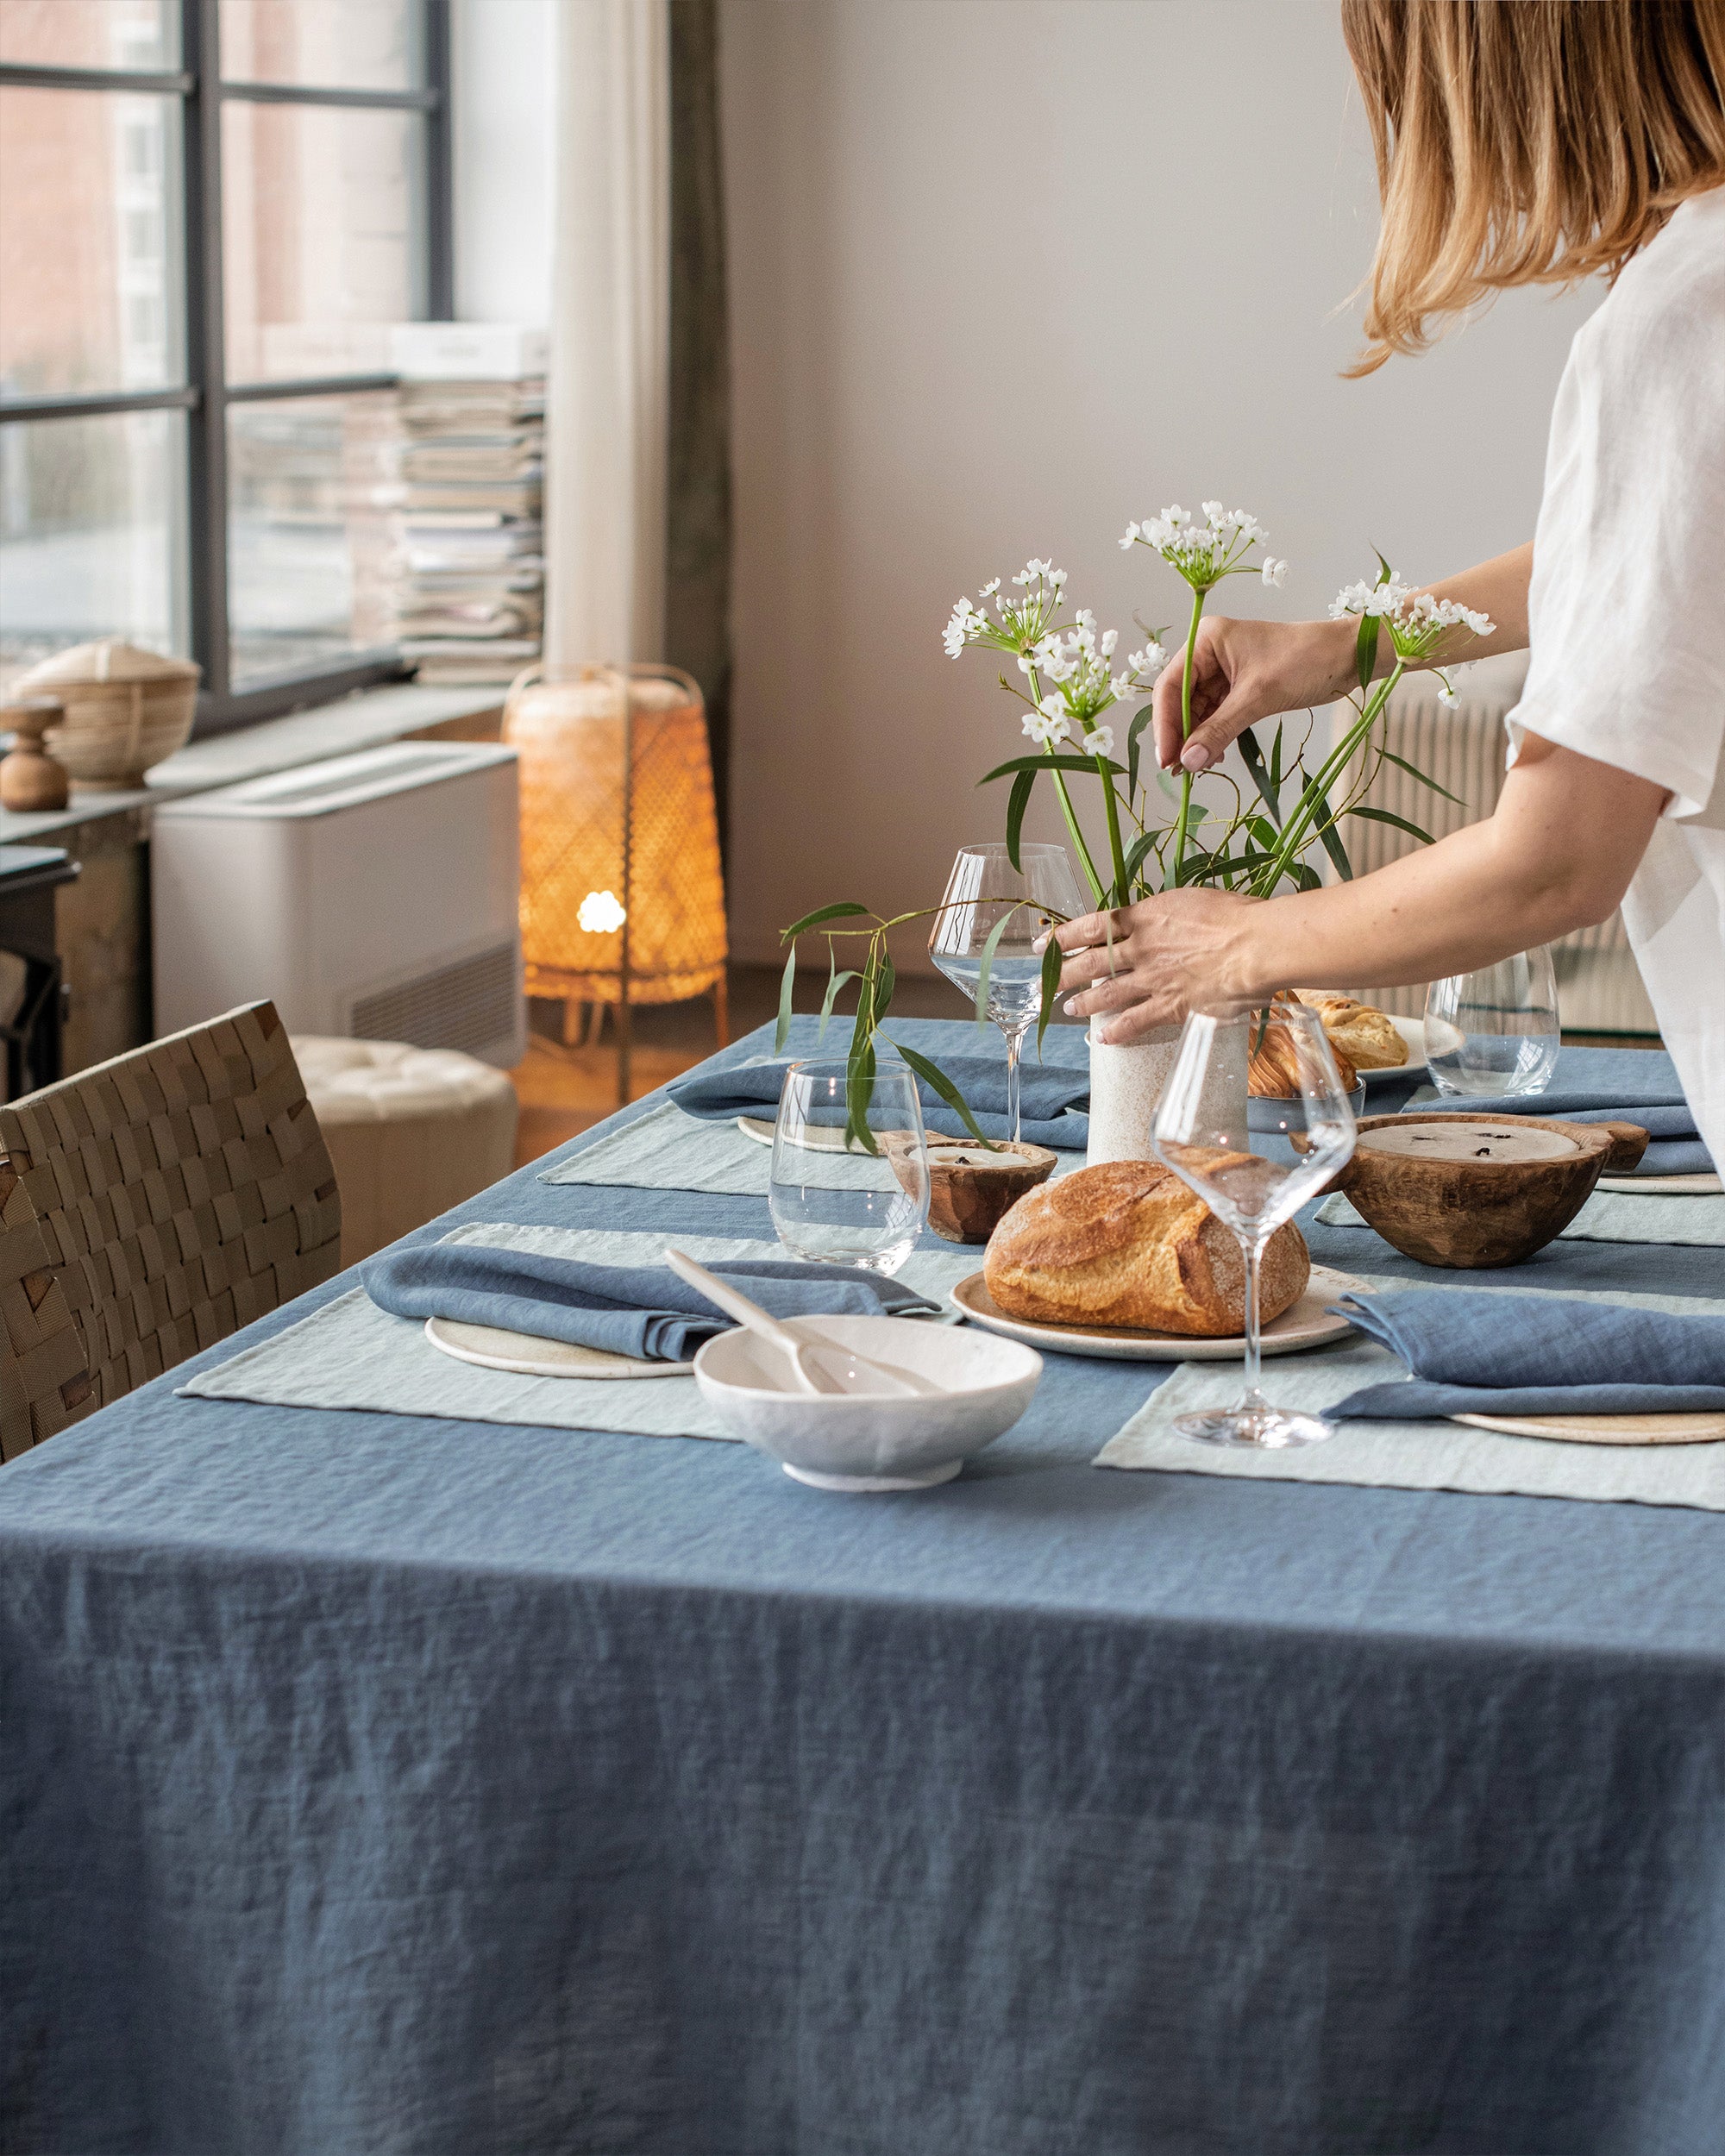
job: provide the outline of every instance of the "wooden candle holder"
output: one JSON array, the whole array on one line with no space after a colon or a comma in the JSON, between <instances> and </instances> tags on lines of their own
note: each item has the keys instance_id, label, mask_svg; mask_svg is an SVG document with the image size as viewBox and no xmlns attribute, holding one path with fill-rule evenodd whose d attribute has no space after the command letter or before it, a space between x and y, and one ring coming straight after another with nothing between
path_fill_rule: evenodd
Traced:
<instances>
[{"instance_id":1,"label":"wooden candle holder","mask_svg":"<svg viewBox=\"0 0 1725 2156\"><path fill-rule=\"evenodd\" d=\"M1482 1113L1420 1112L1363 1118L1357 1151L1330 1187L1343 1191L1366 1222L1396 1249L1426 1264L1457 1269L1495 1268L1519 1264L1555 1238L1577 1215L1603 1172L1625 1173L1639 1163L1649 1140L1647 1131L1628 1122L1584 1124L1515 1115L1496 1119Z\"/></svg>"},{"instance_id":2,"label":"wooden candle holder","mask_svg":"<svg viewBox=\"0 0 1725 2156\"><path fill-rule=\"evenodd\" d=\"M0 730L14 736L11 751L0 762L0 807L18 813L47 812L66 808L70 796L67 770L43 747L46 731L62 724L66 711L60 699L44 695L30 697L0 711Z\"/></svg>"}]
</instances>

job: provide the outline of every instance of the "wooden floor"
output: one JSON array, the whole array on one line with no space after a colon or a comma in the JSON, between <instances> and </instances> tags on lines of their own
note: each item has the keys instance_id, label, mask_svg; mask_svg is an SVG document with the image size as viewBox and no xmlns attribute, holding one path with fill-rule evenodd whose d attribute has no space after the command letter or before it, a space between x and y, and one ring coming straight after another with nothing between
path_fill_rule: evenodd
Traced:
<instances>
[{"instance_id":1,"label":"wooden floor","mask_svg":"<svg viewBox=\"0 0 1725 2156\"><path fill-rule=\"evenodd\" d=\"M511 1074L520 1103L517 1165L536 1159L612 1113L619 1104L615 1028L608 1016L599 1043L571 1049L562 1045L563 1007L559 1003L530 1002L530 1038L527 1057ZM637 1010L634 1016L630 1098L638 1099L703 1060L717 1045L712 1001L709 996L690 1003ZM733 1040L775 1016L780 978L771 967L736 965L729 972L731 1036ZM919 980L900 975L894 1008L909 1017L960 1016L964 1007L957 991L938 979Z\"/></svg>"}]
</instances>

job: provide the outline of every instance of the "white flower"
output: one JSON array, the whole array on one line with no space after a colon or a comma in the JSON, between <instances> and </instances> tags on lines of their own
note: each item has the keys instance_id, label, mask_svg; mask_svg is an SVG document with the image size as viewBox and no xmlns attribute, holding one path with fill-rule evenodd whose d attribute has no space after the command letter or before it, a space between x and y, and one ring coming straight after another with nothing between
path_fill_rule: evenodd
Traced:
<instances>
[{"instance_id":1,"label":"white flower","mask_svg":"<svg viewBox=\"0 0 1725 2156\"><path fill-rule=\"evenodd\" d=\"M1220 501L1205 501L1201 505L1204 516L1212 527L1220 527L1223 522L1225 513Z\"/></svg>"},{"instance_id":2,"label":"white flower","mask_svg":"<svg viewBox=\"0 0 1725 2156\"><path fill-rule=\"evenodd\" d=\"M1068 736L1069 720L1058 708L1051 711L1045 707L1040 710L1027 712L1023 720L1023 733L1044 747L1050 747Z\"/></svg>"},{"instance_id":3,"label":"white flower","mask_svg":"<svg viewBox=\"0 0 1725 2156\"><path fill-rule=\"evenodd\" d=\"M967 598L960 598L943 633L947 655L956 659L971 641L989 626L986 617L973 607Z\"/></svg>"},{"instance_id":4,"label":"white flower","mask_svg":"<svg viewBox=\"0 0 1725 2156\"><path fill-rule=\"evenodd\" d=\"M1453 708L1458 705L1459 698L1454 687L1449 680L1440 674L1437 693L1440 702L1447 707Z\"/></svg>"},{"instance_id":5,"label":"white flower","mask_svg":"<svg viewBox=\"0 0 1725 2156\"><path fill-rule=\"evenodd\" d=\"M1167 653L1158 642L1151 640L1140 650L1128 654L1126 661L1131 685L1139 686L1149 686L1167 665Z\"/></svg>"},{"instance_id":6,"label":"white flower","mask_svg":"<svg viewBox=\"0 0 1725 2156\"><path fill-rule=\"evenodd\" d=\"M1340 619L1347 616L1380 618L1389 627L1395 652L1404 661L1428 658L1448 630L1465 626L1473 636L1483 636L1492 633L1493 624L1486 615L1451 600L1439 600L1427 592L1415 592L1392 573L1377 585L1361 582L1345 587L1330 607L1331 618Z\"/></svg>"},{"instance_id":7,"label":"white flower","mask_svg":"<svg viewBox=\"0 0 1725 2156\"><path fill-rule=\"evenodd\" d=\"M1112 753L1115 738L1112 725L1103 724L1085 732L1082 737L1082 747L1086 753L1105 756Z\"/></svg>"},{"instance_id":8,"label":"white flower","mask_svg":"<svg viewBox=\"0 0 1725 2156\"><path fill-rule=\"evenodd\" d=\"M1106 659L1111 657L1116 647L1118 640L1118 631L1112 630L1104 632L1100 642L1100 649L1101 656Z\"/></svg>"},{"instance_id":9,"label":"white flower","mask_svg":"<svg viewBox=\"0 0 1725 2156\"><path fill-rule=\"evenodd\" d=\"M978 595L979 601L985 602L999 592L1001 587L1001 579L997 576L984 586Z\"/></svg>"},{"instance_id":10,"label":"white flower","mask_svg":"<svg viewBox=\"0 0 1725 2156\"><path fill-rule=\"evenodd\" d=\"M1129 550L1139 537L1142 527L1136 519L1129 523L1125 534L1119 542L1121 550Z\"/></svg>"},{"instance_id":11,"label":"white flower","mask_svg":"<svg viewBox=\"0 0 1725 2156\"><path fill-rule=\"evenodd\" d=\"M1262 566L1262 576L1264 586L1280 588L1284 584L1289 565L1286 561L1266 556Z\"/></svg>"}]
</instances>

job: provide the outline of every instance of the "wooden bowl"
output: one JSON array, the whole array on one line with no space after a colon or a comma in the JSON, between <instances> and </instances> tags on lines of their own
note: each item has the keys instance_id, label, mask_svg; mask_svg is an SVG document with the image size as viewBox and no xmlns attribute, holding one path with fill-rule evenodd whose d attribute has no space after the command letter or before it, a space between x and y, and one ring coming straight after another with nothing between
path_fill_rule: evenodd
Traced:
<instances>
[{"instance_id":1,"label":"wooden bowl","mask_svg":"<svg viewBox=\"0 0 1725 2156\"><path fill-rule=\"evenodd\" d=\"M1496 1120L1485 1114L1421 1112L1363 1118L1356 1152L1330 1187L1343 1190L1366 1222L1396 1249L1426 1264L1458 1269L1496 1268L1520 1263L1552 1240L1576 1217L1603 1171L1623 1172L1637 1164L1648 1143L1647 1131L1628 1123L1581 1124L1513 1114Z\"/></svg>"},{"instance_id":2,"label":"wooden bowl","mask_svg":"<svg viewBox=\"0 0 1725 2156\"><path fill-rule=\"evenodd\" d=\"M986 1244L997 1224L1018 1199L1048 1179L1058 1159L1053 1150L1026 1143L1001 1143L992 1151L970 1141L957 1141L931 1135L927 1141L931 1194L929 1226L944 1239L960 1244Z\"/></svg>"}]
</instances>

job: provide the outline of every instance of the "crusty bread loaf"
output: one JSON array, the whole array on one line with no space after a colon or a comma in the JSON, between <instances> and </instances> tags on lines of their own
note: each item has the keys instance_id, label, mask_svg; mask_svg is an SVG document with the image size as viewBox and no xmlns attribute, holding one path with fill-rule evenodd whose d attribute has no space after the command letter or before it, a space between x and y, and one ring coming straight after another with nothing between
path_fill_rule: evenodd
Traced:
<instances>
[{"instance_id":1,"label":"crusty bread loaf","mask_svg":"<svg viewBox=\"0 0 1725 2156\"><path fill-rule=\"evenodd\" d=\"M1006 1314L1032 1321L1147 1329L1202 1337L1238 1335L1244 1328L1245 1266L1239 1239L1172 1171L1156 1162L1118 1161L1077 1172L1026 1194L1006 1213L990 1240L985 1261L986 1288ZM1306 1244L1290 1222L1276 1230L1264 1250L1260 1275L1262 1319L1266 1324L1293 1305L1305 1290L1310 1269Z\"/></svg>"},{"instance_id":2,"label":"crusty bread loaf","mask_svg":"<svg viewBox=\"0 0 1725 2156\"><path fill-rule=\"evenodd\" d=\"M1408 1044L1385 1012L1351 997L1311 991L1299 991L1300 1000L1317 1011L1338 1059L1346 1055L1358 1069L1400 1068L1408 1061Z\"/></svg>"},{"instance_id":3,"label":"crusty bread loaf","mask_svg":"<svg viewBox=\"0 0 1725 2156\"><path fill-rule=\"evenodd\" d=\"M1271 1022L1254 1026L1248 1069L1248 1093L1254 1097L1295 1099L1302 1097L1301 1060L1291 1025ZM1355 1065L1326 1026L1342 1089L1351 1094L1358 1082Z\"/></svg>"}]
</instances>

